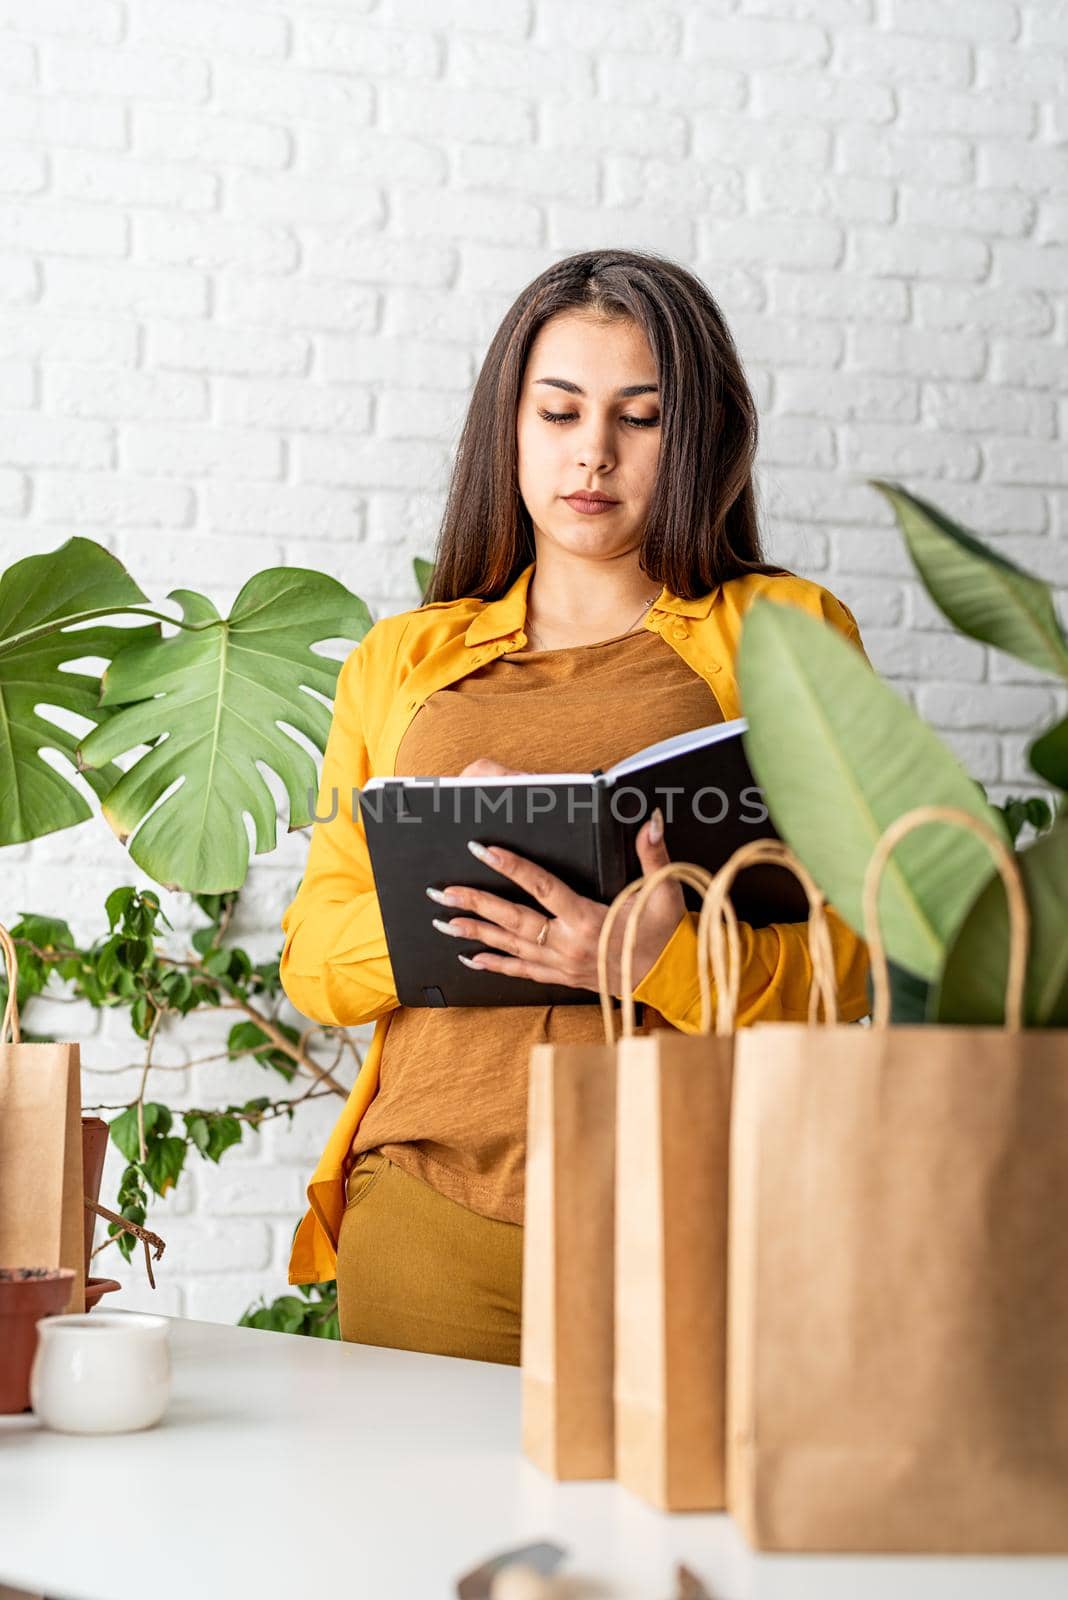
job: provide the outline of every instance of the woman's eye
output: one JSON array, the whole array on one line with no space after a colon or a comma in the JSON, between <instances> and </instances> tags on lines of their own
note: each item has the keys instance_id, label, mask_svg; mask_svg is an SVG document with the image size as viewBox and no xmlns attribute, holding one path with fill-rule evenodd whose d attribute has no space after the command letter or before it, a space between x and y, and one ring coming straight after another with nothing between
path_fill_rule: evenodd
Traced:
<instances>
[{"instance_id":1,"label":"woman's eye","mask_svg":"<svg viewBox=\"0 0 1068 1600\"><path fill-rule=\"evenodd\" d=\"M573 412L563 413L554 413L539 409L538 415L550 423L562 423L574 420L577 414ZM628 425L641 428L656 426L660 420L659 416L648 418L643 418L624 416L620 420Z\"/></svg>"}]
</instances>

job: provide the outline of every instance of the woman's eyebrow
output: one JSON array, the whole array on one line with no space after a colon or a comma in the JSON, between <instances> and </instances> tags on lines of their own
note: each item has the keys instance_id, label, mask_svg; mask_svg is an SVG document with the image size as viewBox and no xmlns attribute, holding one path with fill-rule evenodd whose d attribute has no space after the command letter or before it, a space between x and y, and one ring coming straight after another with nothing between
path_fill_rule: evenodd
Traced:
<instances>
[{"instance_id":1,"label":"woman's eyebrow","mask_svg":"<svg viewBox=\"0 0 1068 1600\"><path fill-rule=\"evenodd\" d=\"M555 377L547 377L535 381L540 384L550 385L578 395L585 395L585 391L580 386L566 379ZM616 392L619 397L631 397L647 393L658 393L658 384L637 384L620 388Z\"/></svg>"}]
</instances>

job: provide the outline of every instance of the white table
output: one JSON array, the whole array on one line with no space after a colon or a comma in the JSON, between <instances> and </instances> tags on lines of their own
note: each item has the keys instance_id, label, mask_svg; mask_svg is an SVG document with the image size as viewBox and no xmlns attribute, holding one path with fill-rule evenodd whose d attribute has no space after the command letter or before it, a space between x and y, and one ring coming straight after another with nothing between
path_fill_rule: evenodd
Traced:
<instances>
[{"instance_id":1,"label":"white table","mask_svg":"<svg viewBox=\"0 0 1068 1600\"><path fill-rule=\"evenodd\" d=\"M519 1376L516 1368L169 1318L174 1380L170 1407L160 1425L139 1433L92 1437L50 1433L30 1414L0 1418L0 1581L60 1600L218 1600L291 1600L304 1594L347 1595L356 1600L447 1600L458 1575L504 1548L547 1537L573 1552L565 1569L613 1581L619 1600L669 1600L675 1561L686 1561L720 1600L1003 1600L1063 1600L1068 1593L1068 1558L883 1558L754 1556L726 1516L659 1514L613 1483L558 1485L525 1460L519 1450Z\"/></svg>"}]
</instances>

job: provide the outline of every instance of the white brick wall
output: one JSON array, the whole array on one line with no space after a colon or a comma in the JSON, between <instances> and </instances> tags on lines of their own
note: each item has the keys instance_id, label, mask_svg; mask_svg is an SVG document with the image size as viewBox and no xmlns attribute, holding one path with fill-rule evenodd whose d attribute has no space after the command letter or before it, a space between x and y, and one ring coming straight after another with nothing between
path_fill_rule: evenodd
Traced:
<instances>
[{"instance_id":1,"label":"white brick wall","mask_svg":"<svg viewBox=\"0 0 1068 1600\"><path fill-rule=\"evenodd\" d=\"M726 309L764 420L759 482L774 554L836 590L858 613L874 661L919 706L999 799L1021 784L1029 728L1067 706L1065 690L950 634L915 582L887 507L864 478L893 476L997 540L1001 549L1068 589L1066 337L1068 318L1068 9L1049 0L688 0L652 5L639 0L0 0L0 545L4 564L79 532L111 546L158 599L172 585L208 586L223 605L254 570L279 561L317 565L349 583L379 615L415 604L410 557L430 554L451 455L472 377L495 325L522 285L553 258L600 243L666 249L699 273ZM195 1159L176 1196L150 1216L169 1243L154 1297L135 1262L123 1303L233 1319L257 1293L281 1293L292 1225L335 1107L321 1103L210 1168ZM103 893L132 875L120 847L97 822L6 853L2 917L29 909L66 914L82 937L100 932ZM84 1034L86 1104L130 1098L138 1047L118 1020L54 1012L53 1027ZM240 930L260 954L278 948L278 916L300 877L302 841L291 838L255 869ZM198 1065L157 1079L179 1106L284 1089L258 1069ZM163 1041L158 1059L179 1066L216 1048L220 1030L186 1029Z\"/></svg>"}]
</instances>

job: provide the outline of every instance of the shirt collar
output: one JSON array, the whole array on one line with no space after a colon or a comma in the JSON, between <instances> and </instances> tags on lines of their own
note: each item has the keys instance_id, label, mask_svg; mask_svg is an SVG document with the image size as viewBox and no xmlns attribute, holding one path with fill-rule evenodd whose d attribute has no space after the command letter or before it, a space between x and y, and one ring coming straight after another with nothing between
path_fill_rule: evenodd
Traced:
<instances>
[{"instance_id":1,"label":"shirt collar","mask_svg":"<svg viewBox=\"0 0 1068 1600\"><path fill-rule=\"evenodd\" d=\"M519 574L505 593L496 599L484 603L468 627L464 636L465 644L473 646L518 631L525 623L527 594L535 563L531 561ZM675 595L665 584L650 610L650 614L660 611L692 618L706 618L719 592L719 586L704 595L693 599L686 599Z\"/></svg>"}]
</instances>

